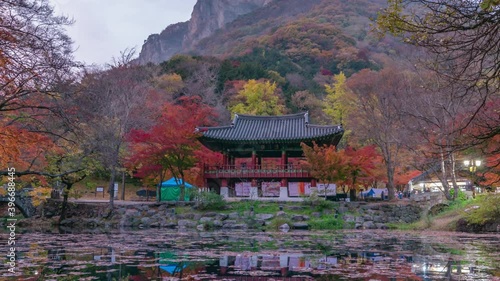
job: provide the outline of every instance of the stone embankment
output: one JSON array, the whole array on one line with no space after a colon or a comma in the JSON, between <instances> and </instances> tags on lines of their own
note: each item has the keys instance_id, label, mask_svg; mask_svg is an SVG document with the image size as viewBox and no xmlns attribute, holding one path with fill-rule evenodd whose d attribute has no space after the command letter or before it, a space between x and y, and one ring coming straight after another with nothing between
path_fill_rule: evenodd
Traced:
<instances>
[{"instance_id":1,"label":"stone embankment","mask_svg":"<svg viewBox=\"0 0 500 281\"><path fill-rule=\"evenodd\" d=\"M388 223L411 223L420 219L422 209L415 204L379 203L353 202L338 203L335 208L316 211L314 207L308 206L301 203L284 203L281 210L274 213L258 213L248 210L203 211L197 210L194 202L178 202L173 203L125 205L117 206L110 217L105 204L82 204L70 203L66 219L61 222L63 226L75 228L90 228L101 227L110 228L133 227L145 228L152 227L205 230L210 229L220 229L224 230L239 229L260 229L267 225L279 223L278 227L285 229L309 229L310 221L331 216L343 220L345 228L366 229L388 229ZM44 218L58 218L60 210L60 202L52 201L46 203L43 213Z\"/></svg>"}]
</instances>

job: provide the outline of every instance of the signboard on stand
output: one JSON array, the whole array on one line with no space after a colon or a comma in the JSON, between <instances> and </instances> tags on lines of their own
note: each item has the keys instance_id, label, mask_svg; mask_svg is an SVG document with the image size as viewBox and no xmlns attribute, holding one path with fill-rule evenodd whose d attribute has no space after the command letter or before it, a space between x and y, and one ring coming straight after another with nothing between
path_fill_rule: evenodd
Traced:
<instances>
[{"instance_id":1,"label":"signboard on stand","mask_svg":"<svg viewBox=\"0 0 500 281\"><path fill-rule=\"evenodd\" d=\"M97 197L97 193L100 192L102 193L104 199L104 187L100 186L97 186L96 188L95 197Z\"/></svg>"}]
</instances>

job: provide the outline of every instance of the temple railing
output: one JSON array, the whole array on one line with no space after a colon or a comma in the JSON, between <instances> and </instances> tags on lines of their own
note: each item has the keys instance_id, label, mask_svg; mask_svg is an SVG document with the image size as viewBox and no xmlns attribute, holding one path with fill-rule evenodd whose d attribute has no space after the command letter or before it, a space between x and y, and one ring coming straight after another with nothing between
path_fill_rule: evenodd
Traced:
<instances>
[{"instance_id":1,"label":"temple railing","mask_svg":"<svg viewBox=\"0 0 500 281\"><path fill-rule=\"evenodd\" d=\"M308 170L292 165L272 165L268 166L262 165L256 165L255 167L251 167L239 165L218 165L213 166L204 166L204 177L207 178L308 178L312 177Z\"/></svg>"}]
</instances>

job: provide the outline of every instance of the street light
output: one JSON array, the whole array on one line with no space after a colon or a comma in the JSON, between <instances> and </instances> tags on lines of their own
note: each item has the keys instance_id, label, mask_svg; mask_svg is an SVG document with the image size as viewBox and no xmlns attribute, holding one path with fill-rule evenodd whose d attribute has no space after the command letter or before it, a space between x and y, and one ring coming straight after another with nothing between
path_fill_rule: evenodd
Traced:
<instances>
[{"instance_id":1,"label":"street light","mask_svg":"<svg viewBox=\"0 0 500 281\"><path fill-rule=\"evenodd\" d=\"M470 169L468 170L472 173L476 172L477 167L479 167L481 165L482 161L480 160L464 160L464 166Z\"/></svg>"},{"instance_id":2,"label":"street light","mask_svg":"<svg viewBox=\"0 0 500 281\"><path fill-rule=\"evenodd\" d=\"M472 176L474 175L477 169L477 167L480 167L482 162L481 160L464 160L464 166L468 169ZM475 187L473 182L472 184L473 198L475 198Z\"/></svg>"}]
</instances>

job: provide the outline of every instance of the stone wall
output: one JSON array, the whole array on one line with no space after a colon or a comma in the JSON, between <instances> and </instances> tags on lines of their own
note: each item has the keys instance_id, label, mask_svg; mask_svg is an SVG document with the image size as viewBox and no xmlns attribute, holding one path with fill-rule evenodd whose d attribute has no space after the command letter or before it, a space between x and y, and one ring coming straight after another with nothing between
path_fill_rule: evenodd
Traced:
<instances>
[{"instance_id":1,"label":"stone wall","mask_svg":"<svg viewBox=\"0 0 500 281\"><path fill-rule=\"evenodd\" d=\"M345 221L354 224L354 228L359 229L386 229L388 223L396 224L399 223L410 223L418 221L421 218L422 208L415 204L408 204L406 201L405 204L381 203L373 203L369 204L364 202L351 202L345 204L339 208L339 212L344 214L343 217Z\"/></svg>"},{"instance_id":2,"label":"stone wall","mask_svg":"<svg viewBox=\"0 0 500 281\"><path fill-rule=\"evenodd\" d=\"M308 220L333 216L345 220L345 228L368 229L388 229L388 223L411 223L420 219L422 210L419 206L408 203L404 204L384 203L348 202L339 203L335 209L327 209L320 212L313 212L309 215L304 215L309 207L299 203L291 203L283 204L283 210L273 213L259 214L249 211L229 211L223 212L199 211L194 208L194 202L169 202L171 203L126 205L116 206L112 216L107 216L107 204L80 204L70 203L68 207L67 219L60 223L65 226L79 228L87 228L104 227L108 228L135 227L156 227L185 229L196 228L200 230L213 229L260 229L275 219L280 218L289 224L284 228L301 229L309 229ZM60 202L50 201L45 204L44 216L56 218L60 215ZM192 206L192 211L187 212L183 207L184 213L178 213L181 206Z\"/></svg>"}]
</instances>

